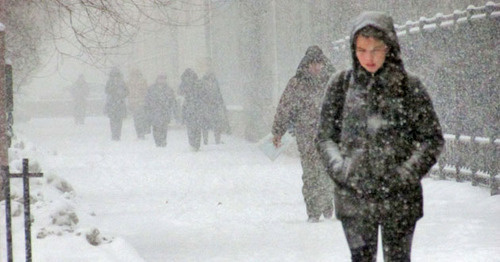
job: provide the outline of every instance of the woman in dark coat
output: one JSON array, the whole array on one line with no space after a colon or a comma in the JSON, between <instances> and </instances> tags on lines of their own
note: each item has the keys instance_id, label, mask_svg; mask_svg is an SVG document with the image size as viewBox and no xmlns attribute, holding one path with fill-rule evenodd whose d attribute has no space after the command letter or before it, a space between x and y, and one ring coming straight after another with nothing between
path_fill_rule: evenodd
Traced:
<instances>
[{"instance_id":1,"label":"woman in dark coat","mask_svg":"<svg viewBox=\"0 0 500 262\"><path fill-rule=\"evenodd\" d=\"M436 162L444 144L441 128L430 98L420 80L406 71L402 62L400 49L392 18L381 12L365 12L356 19L350 38L353 65L352 69L340 72L329 81L320 116L317 139L317 146L324 164L335 183L334 198L337 218L341 220L346 238L351 251L352 261L376 261L378 227L381 227L384 256L385 261L410 261L413 234L417 220L423 216L423 201L421 179Z\"/></svg>"},{"instance_id":2,"label":"woman in dark coat","mask_svg":"<svg viewBox=\"0 0 500 262\"><path fill-rule=\"evenodd\" d=\"M199 151L203 125L206 126L205 122L203 102L204 93L198 76L194 70L188 67L181 76L181 83L179 87L179 91L180 95L184 96L184 101L182 109L182 117L186 126L189 144L194 151Z\"/></svg>"},{"instance_id":3,"label":"woman in dark coat","mask_svg":"<svg viewBox=\"0 0 500 262\"><path fill-rule=\"evenodd\" d=\"M158 76L156 81L153 85L149 87L145 100L145 110L150 122L155 143L157 147L166 147L167 141L168 124L170 123L172 111L175 107L175 95L173 90L168 85L166 75L163 74Z\"/></svg>"},{"instance_id":4,"label":"woman in dark coat","mask_svg":"<svg viewBox=\"0 0 500 262\"><path fill-rule=\"evenodd\" d=\"M126 102L125 100L129 93L129 91L126 85L122 74L118 68L113 68L110 73L109 79L106 84L105 91L107 97L105 107L105 114L109 117L110 121L111 132L112 140L116 141L120 140L121 136L122 124L123 120L126 116Z\"/></svg>"}]
</instances>

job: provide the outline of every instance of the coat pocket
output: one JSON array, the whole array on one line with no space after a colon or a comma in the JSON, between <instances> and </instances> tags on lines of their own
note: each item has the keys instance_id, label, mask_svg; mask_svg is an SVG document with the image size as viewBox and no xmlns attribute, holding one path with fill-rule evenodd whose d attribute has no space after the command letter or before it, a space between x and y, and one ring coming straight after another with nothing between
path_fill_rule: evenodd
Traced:
<instances>
[{"instance_id":1,"label":"coat pocket","mask_svg":"<svg viewBox=\"0 0 500 262\"><path fill-rule=\"evenodd\" d=\"M364 150L355 150L350 157L345 157L344 162L342 169L343 180L348 187L354 190L359 193L361 193L360 188L361 190L360 183L361 178L366 171L363 167L365 166L364 159Z\"/></svg>"}]
</instances>

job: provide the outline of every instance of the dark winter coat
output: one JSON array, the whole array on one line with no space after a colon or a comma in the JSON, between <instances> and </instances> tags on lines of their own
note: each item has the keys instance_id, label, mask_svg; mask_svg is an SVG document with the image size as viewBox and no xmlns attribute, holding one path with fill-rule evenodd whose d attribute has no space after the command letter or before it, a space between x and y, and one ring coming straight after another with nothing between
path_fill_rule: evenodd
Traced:
<instances>
[{"instance_id":1,"label":"dark winter coat","mask_svg":"<svg viewBox=\"0 0 500 262\"><path fill-rule=\"evenodd\" d=\"M308 68L312 61L319 59L323 62L328 60L318 47L310 47L301 61L296 72L295 76L290 79L279 101L272 128L272 134L275 136L283 136L289 128L293 126L300 155L302 159L312 163L319 161L319 157L315 147L314 142L317 132L317 125L323 97L325 91L326 83L322 81L321 76L314 76L309 73Z\"/></svg>"},{"instance_id":2,"label":"dark winter coat","mask_svg":"<svg viewBox=\"0 0 500 262\"><path fill-rule=\"evenodd\" d=\"M162 84L157 82L148 88L145 100L145 111L152 126L156 126L154 125L160 126L169 123L171 119L171 115L175 106L176 101L174 91L166 83Z\"/></svg>"},{"instance_id":3,"label":"dark winter coat","mask_svg":"<svg viewBox=\"0 0 500 262\"><path fill-rule=\"evenodd\" d=\"M214 73L208 73L201 79L204 94L203 101L205 110L204 111L206 119L206 128L214 130L229 131L229 124L225 105L222 94L220 90L219 84L216 78Z\"/></svg>"},{"instance_id":4,"label":"dark winter coat","mask_svg":"<svg viewBox=\"0 0 500 262\"><path fill-rule=\"evenodd\" d=\"M122 75L118 69L114 68L111 72L105 88L106 98L105 110L104 111L107 116L111 118L125 118L127 113L126 102L126 97L128 96L129 92Z\"/></svg>"},{"instance_id":5,"label":"dark winter coat","mask_svg":"<svg viewBox=\"0 0 500 262\"><path fill-rule=\"evenodd\" d=\"M185 124L190 126L197 125L201 126L205 126L205 112L203 105L203 101L205 94L200 81L196 73L192 69L188 68L184 72L181 77L181 83L179 87L179 94L184 97L184 102L182 108L182 117Z\"/></svg>"},{"instance_id":6,"label":"dark winter coat","mask_svg":"<svg viewBox=\"0 0 500 262\"><path fill-rule=\"evenodd\" d=\"M423 216L423 201L421 179L435 163L444 144L441 128L430 98L423 85L418 78L407 73L400 57L400 48L391 18L377 12L368 12L356 23L351 33L351 48L353 60L353 69L342 72L333 77L328 84L322 108L316 144L324 164L336 184L335 197L336 214L339 219L355 216L374 216L380 219L404 220L412 222ZM389 48L384 65L374 75L362 68L355 54L354 39L355 33L367 25L371 25L385 32L388 40L384 41Z\"/></svg>"}]
</instances>

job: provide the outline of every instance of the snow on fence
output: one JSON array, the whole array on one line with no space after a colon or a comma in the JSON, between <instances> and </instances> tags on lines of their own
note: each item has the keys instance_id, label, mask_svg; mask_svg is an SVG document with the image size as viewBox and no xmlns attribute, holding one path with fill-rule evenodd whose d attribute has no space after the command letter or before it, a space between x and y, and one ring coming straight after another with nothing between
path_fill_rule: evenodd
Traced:
<instances>
[{"instance_id":1,"label":"snow on fence","mask_svg":"<svg viewBox=\"0 0 500 262\"><path fill-rule=\"evenodd\" d=\"M485 6L477 7L472 5L468 6L466 10L462 11L456 9L453 14L445 15L441 13L437 13L434 17L430 18L422 17L417 21L408 21L403 25L396 25L396 29L398 32L398 36L403 35L407 33L415 33L420 32L424 30L432 30L439 27L453 26L460 23L471 22L469 21L485 18L496 17L500 16L500 5L492 2L487 2Z\"/></svg>"},{"instance_id":2,"label":"snow on fence","mask_svg":"<svg viewBox=\"0 0 500 262\"><path fill-rule=\"evenodd\" d=\"M435 176L441 179L455 179L457 182L470 181L473 186L479 186L488 187L493 195L500 194L499 186L500 181L498 153L500 146L500 139L477 137L462 135L445 134L445 147L437 163L430 172L430 176Z\"/></svg>"},{"instance_id":3,"label":"snow on fence","mask_svg":"<svg viewBox=\"0 0 500 262\"><path fill-rule=\"evenodd\" d=\"M493 195L500 194L499 187L500 182L498 152L500 145L500 139L490 138L475 136L445 134L446 143L444 151L430 175L436 175L442 179L453 178L459 182L466 181L470 181L473 186L481 186L488 187ZM463 25L470 27L474 24L480 27L484 25L476 23L482 21L491 21L500 19L500 5L489 1L485 6L477 7L470 5L463 11L457 10L447 16L440 13L431 18L422 17L417 21L409 21L402 25L396 27L399 37L404 37L420 33L440 32L444 29L452 28L456 29ZM455 33L463 33L463 31L456 30ZM482 29L473 27L475 30L479 31ZM465 121L460 125L468 125ZM475 34L469 37L477 37ZM471 33L473 30L464 32ZM438 43L439 46L444 43ZM444 32L451 32L447 30Z\"/></svg>"},{"instance_id":4,"label":"snow on fence","mask_svg":"<svg viewBox=\"0 0 500 262\"><path fill-rule=\"evenodd\" d=\"M473 5L468 6L465 11L455 10L453 14L443 15L442 13L438 13L432 18L421 17L418 21L413 21L409 20L403 25L395 25L396 30L399 37L415 33L434 30L438 28L453 26L475 20L486 18L495 18L500 17L500 4L489 1L484 6L476 7ZM343 50L349 47L349 35L344 38L333 42L333 50L338 51Z\"/></svg>"}]
</instances>

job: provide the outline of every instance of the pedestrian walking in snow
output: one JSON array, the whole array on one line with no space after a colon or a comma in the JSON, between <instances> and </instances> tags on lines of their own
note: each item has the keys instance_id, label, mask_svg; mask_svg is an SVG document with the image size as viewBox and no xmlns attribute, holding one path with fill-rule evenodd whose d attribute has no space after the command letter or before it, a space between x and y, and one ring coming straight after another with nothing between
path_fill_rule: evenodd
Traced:
<instances>
[{"instance_id":1,"label":"pedestrian walking in snow","mask_svg":"<svg viewBox=\"0 0 500 262\"><path fill-rule=\"evenodd\" d=\"M111 134L112 140L117 141L121 140L121 133L123 120L126 116L127 112L126 103L126 97L128 96L129 92L122 75L121 71L116 67L111 70L105 89L106 96L105 113L110 119Z\"/></svg>"},{"instance_id":2,"label":"pedestrian walking in snow","mask_svg":"<svg viewBox=\"0 0 500 262\"><path fill-rule=\"evenodd\" d=\"M220 89L219 84L214 73L213 72L209 72L204 75L201 81L202 85L205 95L203 98L205 110L204 111L206 120L203 129L203 135L204 145L208 144L208 136L209 130L213 131L214 135L215 143L218 144L222 143L221 138L222 133L230 133L230 129L229 122L227 114L227 110Z\"/></svg>"},{"instance_id":3,"label":"pedestrian walking in snow","mask_svg":"<svg viewBox=\"0 0 500 262\"><path fill-rule=\"evenodd\" d=\"M306 210L309 222L318 222L321 215L328 219L333 216L333 183L328 177L325 169L321 163L320 158L315 146L314 140L317 133L317 122L319 118L319 112L326 84L321 77L321 72L328 59L318 46L311 46L307 50L298 67L296 74L289 81L280 99L274 119L272 130L273 138L273 142L276 147L280 146L281 138L292 125L300 154L303 175L302 173L303 186L302 191L306 206Z\"/></svg>"},{"instance_id":4,"label":"pedestrian walking in snow","mask_svg":"<svg viewBox=\"0 0 500 262\"><path fill-rule=\"evenodd\" d=\"M172 112L175 107L175 103L176 103L174 91L167 85L167 78L165 74L160 74L157 78L155 83L147 89L148 90L145 101L145 110L151 124L154 141L157 147L166 147L167 141L168 124L170 123Z\"/></svg>"},{"instance_id":5,"label":"pedestrian walking in snow","mask_svg":"<svg viewBox=\"0 0 500 262\"><path fill-rule=\"evenodd\" d=\"M401 58L401 53L392 18L381 12L364 12L356 19L350 37L350 44L353 64L351 69L341 72L333 77L329 82L322 107L317 138L317 147L328 173L335 183L335 214L342 224L351 253L352 261L376 261L378 229L381 228L384 261L410 261L412 239L417 220L423 216L423 201L421 179L435 163L444 143L441 128L430 98L420 80L406 71Z\"/></svg>"},{"instance_id":6,"label":"pedestrian walking in snow","mask_svg":"<svg viewBox=\"0 0 500 262\"><path fill-rule=\"evenodd\" d=\"M76 124L83 125L85 120L86 114L87 99L89 95L89 87L87 83L83 74L80 74L77 80L71 87L71 92L73 99L73 107L74 105L73 111L74 119Z\"/></svg>"},{"instance_id":7,"label":"pedestrian walking in snow","mask_svg":"<svg viewBox=\"0 0 500 262\"><path fill-rule=\"evenodd\" d=\"M194 151L198 151L200 147L202 132L202 128L206 126L205 121L206 121L204 103L203 101L205 94L198 76L194 70L188 67L181 76L181 83L179 87L179 92L184 98L184 102L182 106L182 118L187 130L188 140L191 147Z\"/></svg>"},{"instance_id":8,"label":"pedestrian walking in snow","mask_svg":"<svg viewBox=\"0 0 500 262\"><path fill-rule=\"evenodd\" d=\"M150 132L150 127L147 116L145 110L145 99L148 88L146 79L143 76L140 70L136 69L132 69L130 73L128 85L130 92L128 99L128 105L133 117L134 127L136 132L137 138L142 140L145 139L145 135Z\"/></svg>"}]
</instances>

